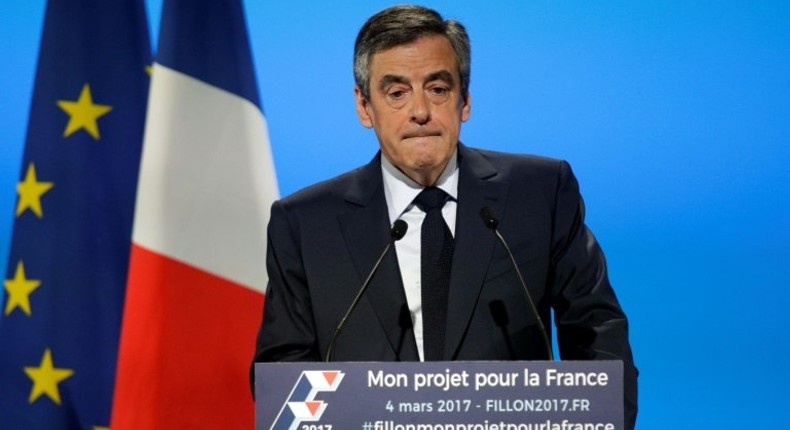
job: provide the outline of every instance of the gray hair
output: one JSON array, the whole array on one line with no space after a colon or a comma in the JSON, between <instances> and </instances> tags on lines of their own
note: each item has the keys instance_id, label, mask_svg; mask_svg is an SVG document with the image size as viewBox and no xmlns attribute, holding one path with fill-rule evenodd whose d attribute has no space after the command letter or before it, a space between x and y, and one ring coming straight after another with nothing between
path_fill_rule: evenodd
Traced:
<instances>
[{"instance_id":1,"label":"gray hair","mask_svg":"<svg viewBox=\"0 0 790 430\"><path fill-rule=\"evenodd\" d=\"M453 20L444 20L439 13L426 7L411 5L407 6L395 6L381 11L369 18L359 31L354 48L354 62L353 66L355 82L365 99L370 98L370 65L374 54L397 46L411 43L426 35L440 35L448 39L455 53L460 79L462 98L467 99L470 79L471 57L471 50L469 38L465 28L460 22Z\"/></svg>"}]
</instances>

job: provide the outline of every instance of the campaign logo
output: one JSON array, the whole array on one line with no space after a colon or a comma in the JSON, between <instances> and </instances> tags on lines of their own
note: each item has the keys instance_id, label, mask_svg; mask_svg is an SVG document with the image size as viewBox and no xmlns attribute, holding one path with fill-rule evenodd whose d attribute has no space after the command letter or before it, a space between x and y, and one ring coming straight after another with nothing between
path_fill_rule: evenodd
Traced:
<instances>
[{"instance_id":1,"label":"campaign logo","mask_svg":"<svg viewBox=\"0 0 790 430\"><path fill-rule=\"evenodd\" d=\"M340 371L303 371L294 386L281 410L269 430L296 430L301 422L314 422L320 419L327 407L327 402L315 399L316 394L320 392L332 392L336 391L345 374Z\"/></svg>"}]
</instances>

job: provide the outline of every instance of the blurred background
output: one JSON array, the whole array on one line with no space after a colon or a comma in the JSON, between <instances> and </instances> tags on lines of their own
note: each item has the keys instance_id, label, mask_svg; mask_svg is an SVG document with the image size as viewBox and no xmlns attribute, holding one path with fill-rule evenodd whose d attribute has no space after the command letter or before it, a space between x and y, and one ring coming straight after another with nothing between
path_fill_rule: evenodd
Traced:
<instances>
[{"instance_id":1,"label":"blurred background","mask_svg":"<svg viewBox=\"0 0 790 430\"><path fill-rule=\"evenodd\" d=\"M548 1L463 2L455 0L422 3L466 24L472 40L472 116L462 129L462 140L470 146L568 159L579 177L588 212L587 222L606 251L610 275L631 321L631 339L640 375L640 429L765 428L783 423L790 373L790 261L790 3L783 1ZM355 35L365 19L391 2L267 2L248 0L245 5L263 107L266 117L282 196L370 161L378 147L374 134L359 125L353 107L351 60ZM5 270L45 2L41 0L0 1L0 267ZM146 0L155 48L162 0Z\"/></svg>"}]
</instances>

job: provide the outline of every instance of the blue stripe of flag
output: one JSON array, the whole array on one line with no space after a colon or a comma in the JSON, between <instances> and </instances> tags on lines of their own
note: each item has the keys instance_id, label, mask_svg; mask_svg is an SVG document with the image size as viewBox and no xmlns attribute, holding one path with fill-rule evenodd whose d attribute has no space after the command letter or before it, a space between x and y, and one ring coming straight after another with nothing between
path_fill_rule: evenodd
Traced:
<instances>
[{"instance_id":1,"label":"blue stripe of flag","mask_svg":"<svg viewBox=\"0 0 790 430\"><path fill-rule=\"evenodd\" d=\"M242 5L239 0L174 0L163 2L162 22L178 24L163 26L160 31L156 61L158 63L245 98L261 108L254 68Z\"/></svg>"}]
</instances>

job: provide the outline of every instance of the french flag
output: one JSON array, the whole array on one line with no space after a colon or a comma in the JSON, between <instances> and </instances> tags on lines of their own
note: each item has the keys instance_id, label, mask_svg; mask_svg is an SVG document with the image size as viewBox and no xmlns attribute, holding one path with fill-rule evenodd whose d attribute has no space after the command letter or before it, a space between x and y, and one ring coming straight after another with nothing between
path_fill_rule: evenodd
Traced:
<instances>
[{"instance_id":1,"label":"french flag","mask_svg":"<svg viewBox=\"0 0 790 430\"><path fill-rule=\"evenodd\" d=\"M258 93L241 0L164 0L156 63L153 67L133 231L133 242L122 328L111 426L112 430L168 428L212 429L227 428L254 428L254 408L248 381L255 336L260 322L267 276L265 270L266 234L270 205L279 196L265 121Z\"/></svg>"}]
</instances>

